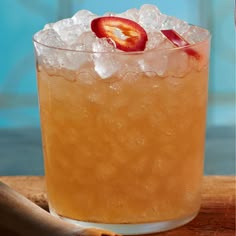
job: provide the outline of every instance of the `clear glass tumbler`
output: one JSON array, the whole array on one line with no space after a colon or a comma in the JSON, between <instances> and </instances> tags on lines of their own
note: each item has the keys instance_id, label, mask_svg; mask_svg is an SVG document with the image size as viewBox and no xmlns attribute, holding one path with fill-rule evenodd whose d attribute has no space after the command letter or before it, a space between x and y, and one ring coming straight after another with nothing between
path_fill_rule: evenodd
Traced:
<instances>
[{"instance_id":1,"label":"clear glass tumbler","mask_svg":"<svg viewBox=\"0 0 236 236\"><path fill-rule=\"evenodd\" d=\"M202 29L206 36L198 43L185 47L131 53L123 52L99 52L66 50L55 47L49 47L34 39L36 58L39 100L47 192L51 213L61 218L84 226L106 228L122 234L141 234L168 230L189 222L196 216L200 208L204 153L208 81L210 35ZM200 57L193 57L187 53L194 50Z\"/></svg>"}]
</instances>

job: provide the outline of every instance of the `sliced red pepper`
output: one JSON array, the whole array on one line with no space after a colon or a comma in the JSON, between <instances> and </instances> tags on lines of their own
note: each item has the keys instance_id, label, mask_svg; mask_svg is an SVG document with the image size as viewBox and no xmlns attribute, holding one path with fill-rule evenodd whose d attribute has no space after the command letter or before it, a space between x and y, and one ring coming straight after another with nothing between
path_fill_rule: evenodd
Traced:
<instances>
[{"instance_id":1,"label":"sliced red pepper","mask_svg":"<svg viewBox=\"0 0 236 236\"><path fill-rule=\"evenodd\" d=\"M131 20L124 18L112 16L104 16L106 17L101 17L94 19L91 23L91 27L92 31L96 34L97 37L102 38L106 38L116 43L116 48L126 52L142 51L145 49L146 43L148 39L146 31L137 23Z\"/></svg>"},{"instance_id":2,"label":"sliced red pepper","mask_svg":"<svg viewBox=\"0 0 236 236\"><path fill-rule=\"evenodd\" d=\"M185 40L182 36L178 34L175 30L171 29L166 29L168 30L161 30L162 33L174 46L179 47L183 47L183 49L187 54L196 58L196 59L200 59L201 57L199 53L193 49L189 47L187 47L191 45L191 44Z\"/></svg>"}]
</instances>

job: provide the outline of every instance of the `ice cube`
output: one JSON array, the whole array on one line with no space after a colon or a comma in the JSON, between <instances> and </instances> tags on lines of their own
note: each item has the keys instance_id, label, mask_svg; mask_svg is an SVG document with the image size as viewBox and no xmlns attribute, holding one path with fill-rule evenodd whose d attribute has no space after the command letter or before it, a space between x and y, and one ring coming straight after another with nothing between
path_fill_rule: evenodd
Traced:
<instances>
[{"instance_id":1,"label":"ice cube","mask_svg":"<svg viewBox=\"0 0 236 236\"><path fill-rule=\"evenodd\" d=\"M133 9L130 9L120 14L117 14L117 16L125 18L132 20L136 22L138 22L139 16L139 10L135 8L131 8Z\"/></svg>"},{"instance_id":2,"label":"ice cube","mask_svg":"<svg viewBox=\"0 0 236 236\"><path fill-rule=\"evenodd\" d=\"M60 50L56 48L64 49L68 48L68 46L61 38L56 31L52 29L47 29L49 30L44 30L39 32L36 36L37 41L44 44L48 46L49 47L36 43L35 46L37 53L39 56L39 60L42 60L43 63L50 66L59 67L65 68L73 70L78 69L87 59L88 61L88 53L85 53L67 50Z\"/></svg>"},{"instance_id":3,"label":"ice cube","mask_svg":"<svg viewBox=\"0 0 236 236\"><path fill-rule=\"evenodd\" d=\"M181 50L177 50L179 51L173 51L170 55L169 53L168 62L168 74L174 77L182 77L186 74L187 74L190 69L190 61L189 57L187 53Z\"/></svg>"},{"instance_id":4,"label":"ice cube","mask_svg":"<svg viewBox=\"0 0 236 236\"><path fill-rule=\"evenodd\" d=\"M35 43L35 47L38 57L39 61L43 61L41 62L49 66L59 66L60 62L59 61L61 56L59 55L64 51L56 49L57 48L64 48L65 44L55 30L51 29L46 29L48 30L43 30L39 32L35 35L35 40L40 43Z\"/></svg>"},{"instance_id":5,"label":"ice cube","mask_svg":"<svg viewBox=\"0 0 236 236\"><path fill-rule=\"evenodd\" d=\"M166 50L160 50L155 52L151 51L146 53L145 57L142 58L144 59L139 60L139 64L140 68L147 76L152 77L156 77L152 75L155 73L159 76L162 77L172 76L175 77L182 77L188 73L191 68L190 65L190 61L189 57L187 53L181 50L172 50L174 51Z\"/></svg>"},{"instance_id":6,"label":"ice cube","mask_svg":"<svg viewBox=\"0 0 236 236\"><path fill-rule=\"evenodd\" d=\"M90 30L91 21L97 17L98 17L98 16L87 10L80 10L82 11L78 11L72 18L72 19L76 24L80 25L82 33L83 32L91 31Z\"/></svg>"},{"instance_id":7,"label":"ice cube","mask_svg":"<svg viewBox=\"0 0 236 236\"><path fill-rule=\"evenodd\" d=\"M150 75L150 77L153 77L154 74L156 74L161 77L163 77L167 76L168 57L167 53L164 51L162 50L158 52L153 51L147 52L144 58L138 61L138 63L140 68L146 75Z\"/></svg>"},{"instance_id":8,"label":"ice cube","mask_svg":"<svg viewBox=\"0 0 236 236\"><path fill-rule=\"evenodd\" d=\"M71 49L76 51L68 51L67 54L68 59L67 60L67 67L74 70L75 69L77 69L82 65L87 62L88 62L92 61L92 57L93 55L92 50L93 52L93 47L94 41L95 43L97 39L94 33L92 32L85 32L81 34L74 43L69 46L70 48Z\"/></svg>"},{"instance_id":9,"label":"ice cube","mask_svg":"<svg viewBox=\"0 0 236 236\"><path fill-rule=\"evenodd\" d=\"M209 36L209 32L206 30L204 30L196 26L190 26L188 31L186 31L183 35L183 36L189 43L193 44L199 42L200 42L207 39Z\"/></svg>"},{"instance_id":10,"label":"ice cube","mask_svg":"<svg viewBox=\"0 0 236 236\"><path fill-rule=\"evenodd\" d=\"M67 57L65 63L66 68L68 68L74 70L79 69L84 63L93 61L92 60L92 55L93 45L96 40L97 40L95 34L92 32L83 32L75 41L74 39L74 43L69 46L70 49L72 49L72 51L67 51L66 54L67 54L66 57Z\"/></svg>"},{"instance_id":11,"label":"ice cube","mask_svg":"<svg viewBox=\"0 0 236 236\"><path fill-rule=\"evenodd\" d=\"M66 69L73 70L78 70L82 65L88 61L89 61L89 54L85 52L73 51L66 51L63 56L64 57L59 58L61 67L68 68Z\"/></svg>"},{"instance_id":12,"label":"ice cube","mask_svg":"<svg viewBox=\"0 0 236 236\"><path fill-rule=\"evenodd\" d=\"M161 29L173 29L175 21L174 17L165 15L165 18L163 22L162 23Z\"/></svg>"},{"instance_id":13,"label":"ice cube","mask_svg":"<svg viewBox=\"0 0 236 236\"><path fill-rule=\"evenodd\" d=\"M190 27L188 23L184 21L178 19L175 23L176 23L174 26L174 30L178 32L178 33L182 35L189 30Z\"/></svg>"},{"instance_id":14,"label":"ice cube","mask_svg":"<svg viewBox=\"0 0 236 236\"><path fill-rule=\"evenodd\" d=\"M168 16L164 15L163 18L163 20L162 24L161 29L173 29L178 32L178 33L182 35L183 34L187 31L188 31L189 27L190 27L187 22L181 20L173 16Z\"/></svg>"},{"instance_id":15,"label":"ice cube","mask_svg":"<svg viewBox=\"0 0 236 236\"><path fill-rule=\"evenodd\" d=\"M81 34L77 39L74 45L71 45L71 47L77 50L82 51L92 51L93 44L96 40L96 37L94 33L92 32L85 32Z\"/></svg>"},{"instance_id":16,"label":"ice cube","mask_svg":"<svg viewBox=\"0 0 236 236\"><path fill-rule=\"evenodd\" d=\"M47 29L45 30L39 31L35 36L35 38L38 42L48 46L61 48L65 46L65 44L61 39L57 32L55 30L51 29Z\"/></svg>"},{"instance_id":17,"label":"ice cube","mask_svg":"<svg viewBox=\"0 0 236 236\"><path fill-rule=\"evenodd\" d=\"M166 38L162 33L158 32L152 32L148 33L148 40L146 45L146 49L144 50L157 49L161 49L174 48L174 45L168 40Z\"/></svg>"},{"instance_id":18,"label":"ice cube","mask_svg":"<svg viewBox=\"0 0 236 236\"><path fill-rule=\"evenodd\" d=\"M159 32L150 32L152 33L148 33L148 41L147 41L145 50L155 49L159 48L161 44L165 39L165 37Z\"/></svg>"},{"instance_id":19,"label":"ice cube","mask_svg":"<svg viewBox=\"0 0 236 236\"><path fill-rule=\"evenodd\" d=\"M82 31L79 25L74 25L67 27L60 31L60 36L63 41L64 41L67 46L69 46L77 43L79 37L82 33Z\"/></svg>"},{"instance_id":20,"label":"ice cube","mask_svg":"<svg viewBox=\"0 0 236 236\"><path fill-rule=\"evenodd\" d=\"M159 49L169 49L174 48L176 47L172 44L174 43L171 43L168 39L164 39L164 40L160 42L158 46L159 46Z\"/></svg>"},{"instance_id":21,"label":"ice cube","mask_svg":"<svg viewBox=\"0 0 236 236\"><path fill-rule=\"evenodd\" d=\"M53 28L58 34L65 43L68 46L75 43L75 42L82 32L81 26L75 23L75 22L72 18L68 18L68 19L61 20L57 22L52 25Z\"/></svg>"},{"instance_id":22,"label":"ice cube","mask_svg":"<svg viewBox=\"0 0 236 236\"><path fill-rule=\"evenodd\" d=\"M73 20L74 19L68 18L66 19L65 19L58 21L57 22L53 24L53 29L59 34L61 34L61 30L62 31L67 28L75 24Z\"/></svg>"},{"instance_id":23,"label":"ice cube","mask_svg":"<svg viewBox=\"0 0 236 236\"><path fill-rule=\"evenodd\" d=\"M156 6L147 4L145 4L140 8L139 15L139 19L138 23L143 27L144 27L147 32L150 32L159 30L161 26L161 17L160 19L161 14L159 10Z\"/></svg>"},{"instance_id":24,"label":"ice cube","mask_svg":"<svg viewBox=\"0 0 236 236\"><path fill-rule=\"evenodd\" d=\"M95 70L103 80L109 77L119 70L120 66L119 60L117 60L117 57L115 53L113 53L114 51L114 46L110 44L107 40L108 39L95 39L97 40L93 43L92 48L94 53L93 56L95 66Z\"/></svg>"}]
</instances>

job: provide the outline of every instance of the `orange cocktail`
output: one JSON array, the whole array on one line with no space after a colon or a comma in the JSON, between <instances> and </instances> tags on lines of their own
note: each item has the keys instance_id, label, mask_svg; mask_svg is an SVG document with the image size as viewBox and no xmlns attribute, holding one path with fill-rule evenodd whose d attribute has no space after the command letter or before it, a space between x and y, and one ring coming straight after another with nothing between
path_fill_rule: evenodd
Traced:
<instances>
[{"instance_id":1,"label":"orange cocktail","mask_svg":"<svg viewBox=\"0 0 236 236\"><path fill-rule=\"evenodd\" d=\"M189 54L188 50L181 47L146 51L136 53L130 52L103 52L73 51L73 56L86 59L77 69L69 68L65 66L49 65L38 57L37 71L40 109L47 190L51 212L56 215L82 223L98 226L104 224L109 227L118 224L147 226L152 224L157 226L154 231L159 231L178 226L191 220L197 213L200 207L201 185L203 169L207 97L209 42L209 36L203 40L187 47L197 53L198 57ZM104 56L114 61L119 69L115 71L107 65L106 78L99 74L93 61ZM49 47L36 42L36 47L44 48L51 55L72 52L68 50ZM168 224L167 228L159 226L163 222ZM119 229L123 234L136 231L123 231ZM154 232L149 229L140 233Z\"/></svg>"}]
</instances>

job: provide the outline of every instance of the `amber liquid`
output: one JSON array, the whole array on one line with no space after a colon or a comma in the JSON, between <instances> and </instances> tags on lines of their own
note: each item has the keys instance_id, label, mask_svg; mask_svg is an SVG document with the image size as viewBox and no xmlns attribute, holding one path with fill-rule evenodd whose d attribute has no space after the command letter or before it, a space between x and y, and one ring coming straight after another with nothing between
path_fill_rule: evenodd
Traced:
<instances>
[{"instance_id":1,"label":"amber liquid","mask_svg":"<svg viewBox=\"0 0 236 236\"><path fill-rule=\"evenodd\" d=\"M151 78L143 73L132 74L133 78L116 80L115 76L107 81L91 76L86 71L91 70L88 65L81 71L71 71L64 69L53 70L38 64L38 80L44 155L48 198L51 206L57 214L74 220L103 223L137 223L156 222L181 218L192 215L198 211L200 204L201 180L202 180L206 115L208 70L207 66L198 70L192 69L184 77L178 78L173 77L161 78L156 75Z\"/></svg>"}]
</instances>

